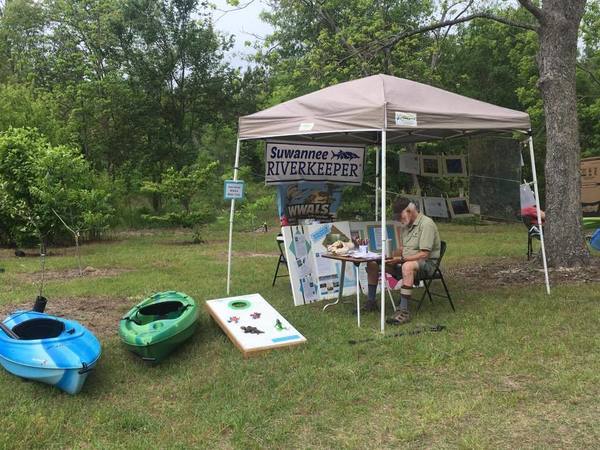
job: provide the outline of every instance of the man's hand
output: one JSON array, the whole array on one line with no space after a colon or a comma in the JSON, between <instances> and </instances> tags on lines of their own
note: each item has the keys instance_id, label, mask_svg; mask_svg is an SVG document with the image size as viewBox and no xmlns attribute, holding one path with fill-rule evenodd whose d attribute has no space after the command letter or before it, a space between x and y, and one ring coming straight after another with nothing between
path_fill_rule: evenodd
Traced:
<instances>
[{"instance_id":1,"label":"man's hand","mask_svg":"<svg viewBox=\"0 0 600 450\"><path fill-rule=\"evenodd\" d=\"M401 264L405 261L403 257L401 256L399 257L394 257L387 259L386 260L386 264L393 264L391 265Z\"/></svg>"}]
</instances>

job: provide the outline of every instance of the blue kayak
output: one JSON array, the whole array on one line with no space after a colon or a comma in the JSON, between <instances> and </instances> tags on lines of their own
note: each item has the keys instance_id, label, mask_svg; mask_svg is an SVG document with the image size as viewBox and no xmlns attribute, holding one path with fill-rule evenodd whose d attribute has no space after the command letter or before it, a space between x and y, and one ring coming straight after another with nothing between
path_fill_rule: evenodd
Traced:
<instances>
[{"instance_id":1,"label":"blue kayak","mask_svg":"<svg viewBox=\"0 0 600 450\"><path fill-rule=\"evenodd\" d=\"M9 372L20 377L53 385L71 394L75 394L80 391L89 373L95 366L100 356L101 346L96 336L77 322L34 311L17 311L6 318L0 327L0 364Z\"/></svg>"}]
</instances>

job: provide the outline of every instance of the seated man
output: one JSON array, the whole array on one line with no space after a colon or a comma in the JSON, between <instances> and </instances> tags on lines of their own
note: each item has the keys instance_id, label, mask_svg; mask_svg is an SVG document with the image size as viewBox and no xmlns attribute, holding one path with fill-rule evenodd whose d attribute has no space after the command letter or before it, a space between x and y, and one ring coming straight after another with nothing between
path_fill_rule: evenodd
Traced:
<instances>
[{"instance_id":1,"label":"seated man","mask_svg":"<svg viewBox=\"0 0 600 450\"><path fill-rule=\"evenodd\" d=\"M428 217L418 212L415 205L408 199L403 197L398 197L393 204L393 219L401 223L402 227L402 242L398 249L394 252L393 257L386 262L386 271L398 279L402 279L400 307L390 319L393 323L402 324L410 322L410 315L408 309L408 302L411 298L413 286L417 272L430 276L435 268L434 260L440 257L441 242L436 224ZM368 300L365 304L365 311L377 310L376 297L377 284L380 277L378 264L374 261L367 264L368 282Z\"/></svg>"}]
</instances>

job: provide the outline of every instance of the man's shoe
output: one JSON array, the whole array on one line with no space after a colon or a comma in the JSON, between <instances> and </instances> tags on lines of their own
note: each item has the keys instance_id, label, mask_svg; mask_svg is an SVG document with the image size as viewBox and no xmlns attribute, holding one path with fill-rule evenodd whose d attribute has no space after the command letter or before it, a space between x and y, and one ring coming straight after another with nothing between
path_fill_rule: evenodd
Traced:
<instances>
[{"instance_id":1,"label":"man's shoe","mask_svg":"<svg viewBox=\"0 0 600 450\"><path fill-rule=\"evenodd\" d=\"M398 309L392 316L386 320L386 323L396 325L400 325L408 323L411 319L409 311L406 309Z\"/></svg>"}]
</instances>

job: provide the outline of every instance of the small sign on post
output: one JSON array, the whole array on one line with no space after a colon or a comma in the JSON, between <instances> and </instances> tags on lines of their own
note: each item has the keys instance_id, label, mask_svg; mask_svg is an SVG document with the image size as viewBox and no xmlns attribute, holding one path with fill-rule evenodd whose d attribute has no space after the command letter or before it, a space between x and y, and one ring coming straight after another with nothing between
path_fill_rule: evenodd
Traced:
<instances>
[{"instance_id":1,"label":"small sign on post","mask_svg":"<svg viewBox=\"0 0 600 450\"><path fill-rule=\"evenodd\" d=\"M244 181L238 180L226 180L224 187L224 200L239 200L243 199L244 193Z\"/></svg>"}]
</instances>

